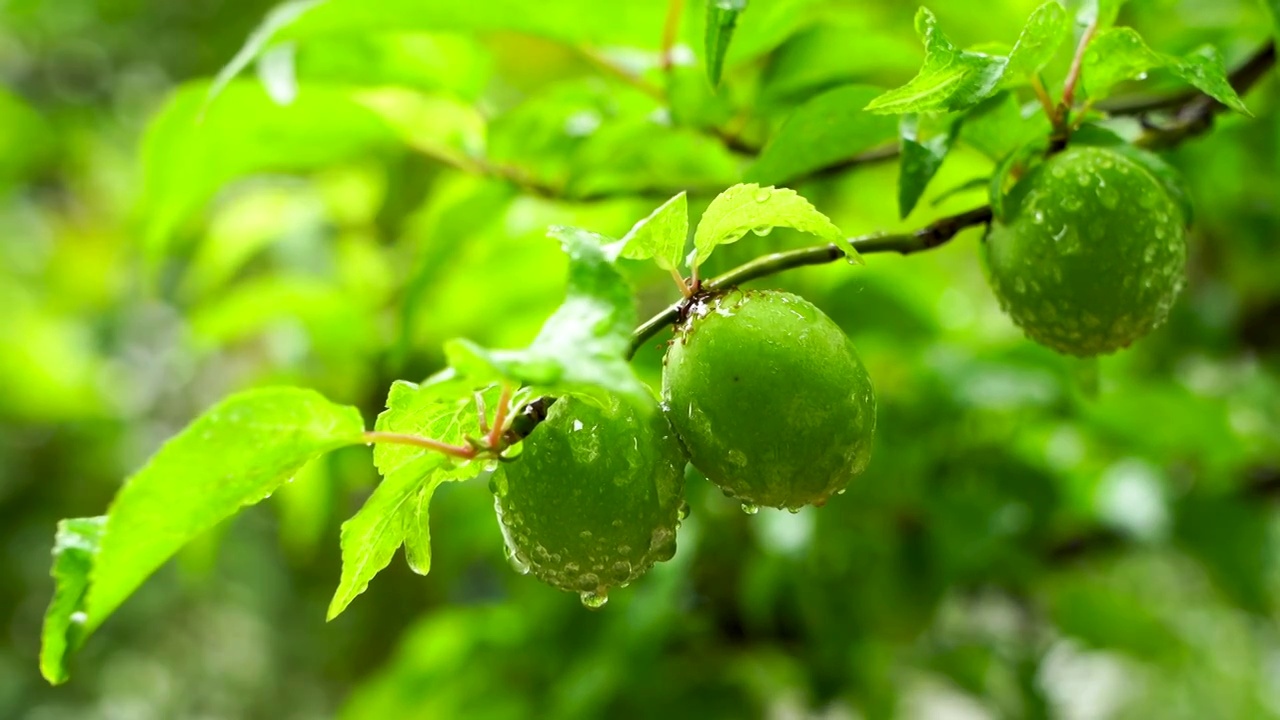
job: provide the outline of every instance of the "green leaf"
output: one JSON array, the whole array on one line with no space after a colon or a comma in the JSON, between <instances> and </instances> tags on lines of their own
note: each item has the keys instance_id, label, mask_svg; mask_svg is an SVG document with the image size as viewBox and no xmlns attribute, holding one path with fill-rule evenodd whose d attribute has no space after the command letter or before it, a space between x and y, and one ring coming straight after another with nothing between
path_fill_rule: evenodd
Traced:
<instances>
[{"instance_id":1,"label":"green leaf","mask_svg":"<svg viewBox=\"0 0 1280 720\"><path fill-rule=\"evenodd\" d=\"M1264 9L1268 12L1272 20L1275 39L1277 44L1280 44L1280 0L1263 0Z\"/></svg>"},{"instance_id":2,"label":"green leaf","mask_svg":"<svg viewBox=\"0 0 1280 720\"><path fill-rule=\"evenodd\" d=\"M76 577L83 569L84 555L58 555L54 575L66 574L46 620L45 641L55 643L45 649L42 664L53 678L64 678L65 653L75 648L58 631L74 621L79 627L76 644L93 631L160 566L189 541L229 517L244 506L263 500L308 462L331 449L362 443L363 421L357 409L332 403L314 391L285 387L259 389L233 395L208 410L160 448L143 467L126 482L113 501L99 536L81 521L67 526L59 546L80 552L91 546L86 538L98 539L82 610L73 606L68 597L84 593Z\"/></svg>"},{"instance_id":3,"label":"green leaf","mask_svg":"<svg viewBox=\"0 0 1280 720\"><path fill-rule=\"evenodd\" d=\"M293 0L273 10L254 32L244 46L219 74L210 94L211 99L267 50L283 42L340 37L364 37L387 32L474 32L510 31L554 39L582 46L625 46L647 48L654 46L661 37L666 8L665 3L653 2L628 3L616 13L601 12L598 0L544 0L534 3L523 0L489 0L483 3L424 2L420 0L381 0L374 4L366 0Z\"/></svg>"},{"instance_id":4,"label":"green leaf","mask_svg":"<svg viewBox=\"0 0 1280 720\"><path fill-rule=\"evenodd\" d=\"M1193 51L1171 65L1171 69L1184 80L1211 97L1233 110L1246 115L1252 115L1230 83L1227 71L1220 53L1215 47L1205 45Z\"/></svg>"},{"instance_id":5,"label":"green leaf","mask_svg":"<svg viewBox=\"0 0 1280 720\"><path fill-rule=\"evenodd\" d=\"M965 112L959 131L959 138L995 161L999 161L1015 150L1036 138L1046 136L1050 133L1051 127L1043 112L1039 112L1039 104L1029 106L1030 112L1026 111L1011 91L1004 91Z\"/></svg>"},{"instance_id":6,"label":"green leaf","mask_svg":"<svg viewBox=\"0 0 1280 720\"><path fill-rule=\"evenodd\" d=\"M1090 96L1095 99L1105 98L1117 84L1126 80L1143 77L1150 70L1167 69L1208 95L1234 110L1246 114L1250 114L1247 108L1231 86L1221 57L1217 50L1208 46L1201 47L1181 59L1152 50L1132 28L1112 28L1098 34L1089 45L1083 61L1082 79Z\"/></svg>"},{"instance_id":7,"label":"green leaf","mask_svg":"<svg viewBox=\"0 0 1280 720\"><path fill-rule=\"evenodd\" d=\"M443 462L444 455L432 454L420 458L386 475L358 512L342 525L340 536L342 555L342 572L338 587L329 605L326 619L331 621L343 612L356 597L365 591L375 575L387 566L405 539L405 517L414 506L414 502L427 484L433 489L439 482L433 470Z\"/></svg>"},{"instance_id":8,"label":"green leaf","mask_svg":"<svg viewBox=\"0 0 1280 720\"><path fill-rule=\"evenodd\" d=\"M899 168L898 195L900 217L905 219L915 207L929 183L940 168L953 143L956 131L955 125L943 132L927 139L921 139L919 133L919 120L917 115L903 115L901 122L901 148Z\"/></svg>"},{"instance_id":9,"label":"green leaf","mask_svg":"<svg viewBox=\"0 0 1280 720\"><path fill-rule=\"evenodd\" d=\"M1000 83L1001 88L1026 81L1038 74L1053 57L1070 31L1070 23L1066 10L1057 2L1047 2L1032 13L1008 57L1008 64Z\"/></svg>"},{"instance_id":10,"label":"green leaf","mask_svg":"<svg viewBox=\"0 0 1280 720\"><path fill-rule=\"evenodd\" d=\"M694 250L689 260L690 267L697 267L708 258L716 247L737 242L749 231L763 236L776 227L788 227L840 244L850 258L859 258L857 252L834 224L805 199L792 190L784 188L763 187L753 183L732 186L714 199L703 214L695 232Z\"/></svg>"},{"instance_id":11,"label":"green leaf","mask_svg":"<svg viewBox=\"0 0 1280 720\"><path fill-rule=\"evenodd\" d=\"M797 108L772 136L757 160L745 172L745 179L762 184L781 183L857 155L892 140L896 132L896 124L892 118L866 111L866 106L883 90L867 85L846 85L818 95Z\"/></svg>"},{"instance_id":12,"label":"green leaf","mask_svg":"<svg viewBox=\"0 0 1280 720\"><path fill-rule=\"evenodd\" d=\"M1016 182L1015 169L1021 169L1025 171L1042 159L1047 145L1047 138L1037 138L1012 151L998 163L990 180L990 202L995 220L1005 220L1004 201L1007 193Z\"/></svg>"},{"instance_id":13,"label":"green leaf","mask_svg":"<svg viewBox=\"0 0 1280 720\"><path fill-rule=\"evenodd\" d=\"M86 634L84 630L85 619L84 602L95 555L98 549L107 518L101 517L65 519L58 523L53 552L53 564L51 574L55 583L55 592L45 616L40 657L41 672L47 681L55 685L66 681L69 675L66 663L71 653L78 649Z\"/></svg>"},{"instance_id":14,"label":"green leaf","mask_svg":"<svg viewBox=\"0 0 1280 720\"><path fill-rule=\"evenodd\" d=\"M583 198L650 192L667 193L676 188L720 188L740 178L740 163L717 139L689 128L670 127L645 116L609 121L585 138L572 154L566 193L572 197Z\"/></svg>"},{"instance_id":15,"label":"green leaf","mask_svg":"<svg viewBox=\"0 0 1280 720\"><path fill-rule=\"evenodd\" d=\"M461 461L423 447L379 441L374 448L374 462L383 479L358 512L342 525L340 540L342 551L342 575L326 616L330 621L343 612L356 597L366 590L371 580L390 563L396 551L404 543L408 564L417 574L427 574L432 563L427 509L435 489L444 482L471 479L484 470L483 463ZM394 382L389 392L386 409L375 422L375 431L426 437L449 445L464 446L468 438L482 435L475 397L467 384L446 379L436 383L420 385L404 381ZM477 393L487 406L494 406L501 392L494 386Z\"/></svg>"},{"instance_id":16,"label":"green leaf","mask_svg":"<svg viewBox=\"0 0 1280 720\"><path fill-rule=\"evenodd\" d=\"M559 240L570 261L568 289L565 301L545 323L531 344L524 350L489 350L462 339L446 342L445 353L449 363L460 375L481 383L505 380L527 385L549 394L575 392L603 400L611 391L629 400L644 413L653 407L651 392L637 377L627 360L636 314L630 288L614 266L618 245L607 238L581 229L556 226L548 232Z\"/></svg>"},{"instance_id":17,"label":"green leaf","mask_svg":"<svg viewBox=\"0 0 1280 720\"><path fill-rule=\"evenodd\" d=\"M1072 4L1076 9L1076 23L1080 28L1095 24L1098 30L1106 30L1115 24L1122 6L1129 0L1077 0Z\"/></svg>"},{"instance_id":18,"label":"green leaf","mask_svg":"<svg viewBox=\"0 0 1280 720\"><path fill-rule=\"evenodd\" d=\"M683 256L689 228L687 193L681 192L656 209L652 214L637 223L622 239L621 257L632 259L653 259L659 267L665 270L677 269Z\"/></svg>"},{"instance_id":19,"label":"green leaf","mask_svg":"<svg viewBox=\"0 0 1280 720\"><path fill-rule=\"evenodd\" d=\"M728 50L739 16L747 8L748 0L707 0L707 9L705 35L705 47L707 76L713 86L718 86L721 78L725 55Z\"/></svg>"},{"instance_id":20,"label":"green leaf","mask_svg":"<svg viewBox=\"0 0 1280 720\"><path fill-rule=\"evenodd\" d=\"M894 114L944 112L961 110L977 104L993 94L997 90L1009 61L1006 57L963 51L954 46L938 27L936 17L926 8L921 8L916 16L916 30L925 44L926 54L924 65L918 74L904 86L880 95L867 105L867 109L879 113Z\"/></svg>"},{"instance_id":21,"label":"green leaf","mask_svg":"<svg viewBox=\"0 0 1280 720\"><path fill-rule=\"evenodd\" d=\"M424 482L402 511L404 542L406 562L414 573L421 575L428 575L431 565L431 552L428 508L435 489L439 486L438 482Z\"/></svg>"},{"instance_id":22,"label":"green leaf","mask_svg":"<svg viewBox=\"0 0 1280 720\"><path fill-rule=\"evenodd\" d=\"M208 85L189 84L176 92L148 127L142 149L142 209L145 222L144 242L152 257L162 254L175 230L226 184L253 174L271 172L294 172L325 166L346 159L367 157L372 151L396 145L395 131L377 113L339 92L313 88L301 93L286 107L275 103L258 82L242 81L227 85L217 103L203 111Z\"/></svg>"}]
</instances>

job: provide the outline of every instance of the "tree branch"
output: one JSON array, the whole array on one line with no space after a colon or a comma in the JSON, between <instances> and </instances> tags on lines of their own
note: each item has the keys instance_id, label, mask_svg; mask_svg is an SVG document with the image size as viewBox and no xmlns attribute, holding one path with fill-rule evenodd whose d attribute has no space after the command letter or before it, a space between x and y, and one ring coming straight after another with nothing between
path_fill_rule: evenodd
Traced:
<instances>
[{"instance_id":1,"label":"tree branch","mask_svg":"<svg viewBox=\"0 0 1280 720\"><path fill-rule=\"evenodd\" d=\"M894 252L905 255L934 248L946 243L965 229L989 223L992 218L991 207L984 206L955 215L944 217L925 227L909 233L869 235L850 239L851 244L862 254ZM732 287L753 280L773 275L786 270L805 266L827 264L846 257L844 252L837 244L825 244L795 250L770 254L755 259L702 284L703 290L710 291ZM681 300L647 321L633 332L629 357L634 355L641 346L665 327L675 322L685 301Z\"/></svg>"},{"instance_id":2,"label":"tree branch","mask_svg":"<svg viewBox=\"0 0 1280 720\"><path fill-rule=\"evenodd\" d=\"M860 253L895 252L905 255L939 246L949 241L966 228L989 223L993 217L990 207L980 207L960 214L943 218L919 230L906 234L870 235L850 240ZM763 256L704 283L702 288L713 291L768 276L797 267L830 263L845 256L834 243ZM1175 113L1179 121L1170 127L1151 129L1140 143L1148 147L1166 147L1208 130L1212 125L1212 117L1226 108L1207 95L1196 94L1189 97ZM1268 42L1230 75L1230 80L1237 93L1243 95L1259 81L1276 63L1276 50L1274 42ZM670 306L644 323L633 333L629 357L665 326L673 324L678 317L682 302ZM833 172L834 168L847 166L849 160L814 173Z\"/></svg>"}]
</instances>

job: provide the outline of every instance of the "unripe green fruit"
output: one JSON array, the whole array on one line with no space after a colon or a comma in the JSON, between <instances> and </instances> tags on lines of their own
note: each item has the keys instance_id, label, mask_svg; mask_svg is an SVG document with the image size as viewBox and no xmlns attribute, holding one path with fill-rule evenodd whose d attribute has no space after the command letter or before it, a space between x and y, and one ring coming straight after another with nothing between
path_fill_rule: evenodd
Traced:
<instances>
[{"instance_id":1,"label":"unripe green fruit","mask_svg":"<svg viewBox=\"0 0 1280 720\"><path fill-rule=\"evenodd\" d=\"M1031 339L1063 353L1082 356L1107 353L1127 346L1163 323L1184 282L1187 255L1182 212L1163 185L1143 166L1126 156L1104 148L1072 147L1052 157L1021 180L1006 199L1006 217L993 224L984 246L991 285L1003 308Z\"/></svg>"},{"instance_id":2,"label":"unripe green fruit","mask_svg":"<svg viewBox=\"0 0 1280 720\"><path fill-rule=\"evenodd\" d=\"M727 494L743 502L748 512L759 506L796 509L808 504L822 505L867 467L875 425L875 400L870 378L845 332L815 306L790 292L734 290L697 303L678 330L665 358L663 381L664 408L690 455L692 463Z\"/></svg>"},{"instance_id":3,"label":"unripe green fruit","mask_svg":"<svg viewBox=\"0 0 1280 720\"><path fill-rule=\"evenodd\" d=\"M606 602L609 587L624 586L645 573L654 563L671 559L676 549L675 535L683 515L684 454L672 430L655 405L650 417L641 417L633 407L614 398L606 408L567 396L553 403L545 420L528 435L519 456L499 467L494 476L495 505L512 566L562 590L580 593L584 603L594 608Z\"/></svg>"}]
</instances>

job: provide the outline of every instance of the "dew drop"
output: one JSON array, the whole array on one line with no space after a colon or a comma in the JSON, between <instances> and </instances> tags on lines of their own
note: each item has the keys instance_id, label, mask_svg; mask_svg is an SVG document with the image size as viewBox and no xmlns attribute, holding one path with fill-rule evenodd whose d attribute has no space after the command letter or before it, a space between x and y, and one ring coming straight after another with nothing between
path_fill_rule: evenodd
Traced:
<instances>
[{"instance_id":1,"label":"dew drop","mask_svg":"<svg viewBox=\"0 0 1280 720\"><path fill-rule=\"evenodd\" d=\"M682 501L677 513L677 517L680 522L687 519L690 514L691 510L689 503L686 501Z\"/></svg>"},{"instance_id":2,"label":"dew drop","mask_svg":"<svg viewBox=\"0 0 1280 720\"><path fill-rule=\"evenodd\" d=\"M763 237L769 235L774 227L772 226L767 225L756 227L751 229L751 231L754 235Z\"/></svg>"},{"instance_id":3,"label":"dew drop","mask_svg":"<svg viewBox=\"0 0 1280 720\"><path fill-rule=\"evenodd\" d=\"M755 191L754 197L755 201L759 203L767 202L770 198L772 194L771 190L766 188L761 188Z\"/></svg>"},{"instance_id":4,"label":"dew drop","mask_svg":"<svg viewBox=\"0 0 1280 720\"><path fill-rule=\"evenodd\" d=\"M593 610L597 610L603 607L608 601L607 591L585 591L580 593L580 599L584 607Z\"/></svg>"},{"instance_id":5,"label":"dew drop","mask_svg":"<svg viewBox=\"0 0 1280 720\"><path fill-rule=\"evenodd\" d=\"M754 515L758 513L760 509L758 505L753 504L749 503L745 503L741 506L743 512L749 515Z\"/></svg>"}]
</instances>

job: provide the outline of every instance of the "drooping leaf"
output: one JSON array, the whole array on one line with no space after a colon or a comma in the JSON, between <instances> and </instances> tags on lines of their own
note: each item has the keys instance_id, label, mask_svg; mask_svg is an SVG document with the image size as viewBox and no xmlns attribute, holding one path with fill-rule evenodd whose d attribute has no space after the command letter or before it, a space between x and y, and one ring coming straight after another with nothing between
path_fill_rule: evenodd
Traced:
<instances>
[{"instance_id":1,"label":"drooping leaf","mask_svg":"<svg viewBox=\"0 0 1280 720\"><path fill-rule=\"evenodd\" d=\"M431 565L431 546L428 508L432 497L440 482L423 482L415 495L411 497L401 514L403 522L404 544L406 562L414 573L421 575L428 575Z\"/></svg>"},{"instance_id":2,"label":"drooping leaf","mask_svg":"<svg viewBox=\"0 0 1280 720\"><path fill-rule=\"evenodd\" d=\"M687 193L681 192L660 206L650 215L636 224L622 239L621 257L632 259L653 259L658 266L665 270L677 269L683 256L689 228Z\"/></svg>"},{"instance_id":3,"label":"drooping leaf","mask_svg":"<svg viewBox=\"0 0 1280 720\"><path fill-rule=\"evenodd\" d=\"M714 199L702 216L695 232L694 250L689 259L690 267L697 267L708 258L716 247L736 242L750 231L762 235L777 227L788 227L840 244L850 258L859 258L857 252L834 224L805 199L792 190L784 188L764 187L753 183L732 186Z\"/></svg>"},{"instance_id":4,"label":"drooping leaf","mask_svg":"<svg viewBox=\"0 0 1280 720\"><path fill-rule=\"evenodd\" d=\"M1152 50L1132 28L1112 28L1097 34L1086 51L1082 68L1082 78L1089 95L1095 99L1105 98L1117 84L1126 80L1143 77L1147 72L1157 69L1167 69L1197 88L1232 109L1245 114L1250 113L1230 84L1221 56L1214 48L1207 46L1199 48L1183 58L1178 58Z\"/></svg>"},{"instance_id":5,"label":"drooping leaf","mask_svg":"<svg viewBox=\"0 0 1280 720\"><path fill-rule=\"evenodd\" d=\"M488 350L466 340L454 340L445 344L445 356L460 375L481 383L505 380L534 387L547 393L574 392L603 399L610 391L630 400L640 409L652 408L650 392L635 374L627 360L631 332L636 320L632 292L614 265L619 247L607 238L578 228L552 227L549 234L559 239L570 261L567 298L546 322L531 344L523 350Z\"/></svg>"},{"instance_id":6,"label":"drooping leaf","mask_svg":"<svg viewBox=\"0 0 1280 720\"><path fill-rule=\"evenodd\" d=\"M880 95L867 105L867 110L889 114L922 113L957 111L977 104L993 94L997 90L1009 61L1006 57L960 50L942 33L932 12L922 7L916 15L916 29L924 43L926 52L925 62L919 73L905 85Z\"/></svg>"},{"instance_id":7,"label":"drooping leaf","mask_svg":"<svg viewBox=\"0 0 1280 720\"><path fill-rule=\"evenodd\" d=\"M340 582L328 608L327 620L332 620L342 613L357 596L364 592L375 575L387 566L405 539L405 517L414 507L414 501L427 483L433 488L440 482L432 471L443 462L444 455L434 454L424 456L386 475L355 515L342 524L340 539L342 554L342 572Z\"/></svg>"},{"instance_id":8,"label":"drooping leaf","mask_svg":"<svg viewBox=\"0 0 1280 720\"><path fill-rule=\"evenodd\" d=\"M1030 16L1008 58L1008 65L999 84L1004 87L1027 81L1041 71L1053 57L1069 33L1070 21L1066 11L1057 1L1051 1L1037 8Z\"/></svg>"},{"instance_id":9,"label":"drooping leaf","mask_svg":"<svg viewBox=\"0 0 1280 720\"><path fill-rule=\"evenodd\" d=\"M69 674L66 664L71 654L78 649L86 634L84 627L86 619L84 602L95 555L98 549L106 522L106 516L66 519L59 522L56 533L51 574L55 583L55 591L45 616L40 657L41 672L47 681L55 685L67 681Z\"/></svg>"},{"instance_id":10,"label":"drooping leaf","mask_svg":"<svg viewBox=\"0 0 1280 720\"><path fill-rule=\"evenodd\" d=\"M408 563L415 572L426 575L430 568L431 554L427 511L433 492L443 482L470 479L484 470L482 464L459 460L421 446L380 441L374 447L374 462L383 478L356 514L343 523L341 532L342 574L328 611L329 621L341 614L357 596L364 592L373 578L390 563L397 549L404 543ZM442 381L420 385L404 381L394 382L389 392L386 408L375 422L375 431L428 438L452 446L465 446L468 438L482 435L475 398L466 382ZM478 393L487 407L493 407L501 391L492 386Z\"/></svg>"},{"instance_id":11,"label":"drooping leaf","mask_svg":"<svg viewBox=\"0 0 1280 720\"><path fill-rule=\"evenodd\" d=\"M745 173L746 179L763 184L783 183L804 174L850 158L892 140L897 126L892 118L865 110L868 103L883 91L878 88L862 85L847 85L822 93L803 104L789 116L771 138L758 158Z\"/></svg>"},{"instance_id":12,"label":"drooping leaf","mask_svg":"<svg viewBox=\"0 0 1280 720\"><path fill-rule=\"evenodd\" d=\"M242 507L263 500L313 458L331 450L362 442L363 422L357 409L332 403L314 391L286 387L254 390L230 396L200 416L153 455L144 467L127 480L113 502L98 535L84 521L67 525L63 539L69 551L83 551L93 545L87 539L97 538L87 590L75 588L84 557L66 553L61 566L55 563L55 574L65 569L66 577L46 619L46 642L53 641L41 661L51 679L65 679L65 654L74 648L58 630L73 621L79 627L76 642L82 641L171 556L192 539L234 514ZM75 606L65 598L85 592L83 602Z\"/></svg>"},{"instance_id":13,"label":"drooping leaf","mask_svg":"<svg viewBox=\"0 0 1280 720\"><path fill-rule=\"evenodd\" d=\"M921 138L919 130L919 117L914 115L904 115L901 120L900 138L901 148L899 168L898 199L900 217L905 219L915 207L929 183L940 168L953 143L956 129L955 125L929 138Z\"/></svg>"},{"instance_id":14,"label":"drooping leaf","mask_svg":"<svg viewBox=\"0 0 1280 720\"><path fill-rule=\"evenodd\" d=\"M707 0L707 9L705 35L705 52L707 76L713 86L718 86L721 78L725 54L726 54L740 15L746 8L748 4L747 0Z\"/></svg>"},{"instance_id":15,"label":"drooping leaf","mask_svg":"<svg viewBox=\"0 0 1280 720\"><path fill-rule=\"evenodd\" d=\"M1171 69L1181 78L1211 97L1235 111L1247 115L1252 114L1231 85L1221 54L1215 47L1206 45L1193 51L1171 65Z\"/></svg>"}]
</instances>

